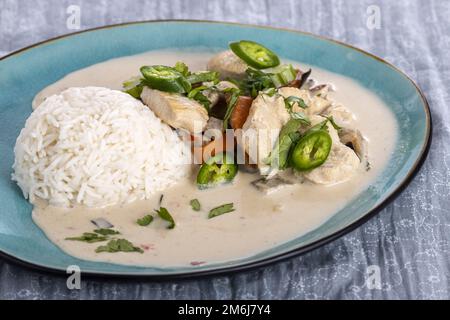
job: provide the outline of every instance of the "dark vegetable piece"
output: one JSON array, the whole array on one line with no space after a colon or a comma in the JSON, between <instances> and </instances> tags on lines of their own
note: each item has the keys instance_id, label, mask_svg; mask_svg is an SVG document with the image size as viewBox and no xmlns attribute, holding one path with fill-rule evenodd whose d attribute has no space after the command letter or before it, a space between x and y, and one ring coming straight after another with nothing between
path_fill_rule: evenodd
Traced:
<instances>
[{"instance_id":1,"label":"dark vegetable piece","mask_svg":"<svg viewBox=\"0 0 450 320\"><path fill-rule=\"evenodd\" d=\"M210 210L208 217L210 219L224 214L227 213L235 211L233 203L229 203L217 207Z\"/></svg>"},{"instance_id":2,"label":"dark vegetable piece","mask_svg":"<svg viewBox=\"0 0 450 320\"><path fill-rule=\"evenodd\" d=\"M240 58L245 61L248 65L257 69L264 69L277 66L281 63L277 55L269 49L258 43L251 41L246 40L242 40L238 42L233 42L229 44L230 49Z\"/></svg>"},{"instance_id":3,"label":"dark vegetable piece","mask_svg":"<svg viewBox=\"0 0 450 320\"><path fill-rule=\"evenodd\" d=\"M301 70L297 70L297 74L294 80L293 80L286 85L288 87L292 87L301 88L306 82L310 75L312 71L310 68L307 72L302 72Z\"/></svg>"},{"instance_id":4,"label":"dark vegetable piece","mask_svg":"<svg viewBox=\"0 0 450 320\"><path fill-rule=\"evenodd\" d=\"M332 141L329 133L325 130L320 129L318 130L309 130L297 143L293 149L290 159L290 162L293 168L299 171L304 171L311 170L323 164L327 159L331 149Z\"/></svg>"},{"instance_id":5,"label":"dark vegetable piece","mask_svg":"<svg viewBox=\"0 0 450 320\"><path fill-rule=\"evenodd\" d=\"M175 69L171 67L159 65L152 66L143 66L140 70L144 78L143 84L147 85L151 88L167 92L182 93L188 93L191 89L191 85L184 75Z\"/></svg>"},{"instance_id":6,"label":"dark vegetable piece","mask_svg":"<svg viewBox=\"0 0 450 320\"><path fill-rule=\"evenodd\" d=\"M114 227L110 222L103 218L97 218L92 220L91 219L91 224L92 223L98 228L104 228L102 229L112 228Z\"/></svg>"},{"instance_id":7,"label":"dark vegetable piece","mask_svg":"<svg viewBox=\"0 0 450 320\"><path fill-rule=\"evenodd\" d=\"M207 160L201 167L199 172L197 176L197 184L200 189L204 189L221 184L231 182L234 178L238 172L238 168L237 164L235 164L233 159L229 155L225 153L226 154L219 154Z\"/></svg>"}]
</instances>

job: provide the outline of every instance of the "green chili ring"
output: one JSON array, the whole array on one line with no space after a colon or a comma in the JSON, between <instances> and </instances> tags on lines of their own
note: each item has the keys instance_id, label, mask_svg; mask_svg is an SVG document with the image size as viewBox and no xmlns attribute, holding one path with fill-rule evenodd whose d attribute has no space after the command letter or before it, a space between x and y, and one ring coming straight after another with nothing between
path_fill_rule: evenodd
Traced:
<instances>
[{"instance_id":1,"label":"green chili ring","mask_svg":"<svg viewBox=\"0 0 450 320\"><path fill-rule=\"evenodd\" d=\"M269 49L265 47L258 43L251 41L243 40L238 42L233 42L229 44L230 49L240 58L248 64L248 65L257 69L264 69L278 66L281 63L277 55Z\"/></svg>"},{"instance_id":2,"label":"green chili ring","mask_svg":"<svg viewBox=\"0 0 450 320\"><path fill-rule=\"evenodd\" d=\"M157 65L152 66L143 66L140 70L144 78L144 84L148 85L151 88L167 92L182 93L188 93L191 89L191 85L187 79L178 71L173 68L167 66Z\"/></svg>"},{"instance_id":3,"label":"green chili ring","mask_svg":"<svg viewBox=\"0 0 450 320\"><path fill-rule=\"evenodd\" d=\"M308 131L297 143L291 152L290 162L293 168L299 171L306 171L311 170L320 166L325 162L329 155L332 144L332 140L328 132L324 130Z\"/></svg>"},{"instance_id":4,"label":"green chili ring","mask_svg":"<svg viewBox=\"0 0 450 320\"><path fill-rule=\"evenodd\" d=\"M219 154L207 160L201 167L199 172L197 176L197 184L200 189L203 189L232 181L236 175L238 171L238 166L234 162L232 158L227 154Z\"/></svg>"}]
</instances>

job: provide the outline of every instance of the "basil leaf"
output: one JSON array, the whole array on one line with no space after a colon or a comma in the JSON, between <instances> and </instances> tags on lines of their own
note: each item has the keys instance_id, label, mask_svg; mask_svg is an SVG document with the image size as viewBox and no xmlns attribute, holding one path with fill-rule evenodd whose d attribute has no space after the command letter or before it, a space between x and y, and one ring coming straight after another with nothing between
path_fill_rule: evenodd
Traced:
<instances>
[{"instance_id":1,"label":"basil leaf","mask_svg":"<svg viewBox=\"0 0 450 320\"><path fill-rule=\"evenodd\" d=\"M287 109L291 111L293 111L292 110L295 104L304 109L308 108L305 102L302 98L295 96L290 96L284 99L284 101Z\"/></svg>"},{"instance_id":2,"label":"basil leaf","mask_svg":"<svg viewBox=\"0 0 450 320\"><path fill-rule=\"evenodd\" d=\"M143 249L140 248L133 245L132 243L125 239L113 239L108 242L105 246L100 246L94 251L98 253L103 252L115 253L116 252L135 252L144 253Z\"/></svg>"},{"instance_id":3,"label":"basil leaf","mask_svg":"<svg viewBox=\"0 0 450 320\"><path fill-rule=\"evenodd\" d=\"M303 99L299 97L294 96L290 96L284 99L285 105L286 108L293 119L301 120L305 122L305 124L310 124L310 120L309 119L304 113L300 112L295 112L294 113L293 108L296 103L300 108L305 109L307 108L307 106Z\"/></svg>"},{"instance_id":4,"label":"basil leaf","mask_svg":"<svg viewBox=\"0 0 450 320\"><path fill-rule=\"evenodd\" d=\"M300 127L305 123L302 119L290 119L283 127L280 132L277 142L274 148L267 159L264 162L274 168L283 169L287 168L288 164L288 159L291 148L299 139L301 135L299 131Z\"/></svg>"},{"instance_id":5,"label":"basil leaf","mask_svg":"<svg viewBox=\"0 0 450 320\"><path fill-rule=\"evenodd\" d=\"M190 202L190 204L193 210L196 211L200 211L201 207L201 205L198 199L192 199Z\"/></svg>"},{"instance_id":6,"label":"basil leaf","mask_svg":"<svg viewBox=\"0 0 450 320\"><path fill-rule=\"evenodd\" d=\"M121 233L117 231L112 229L101 228L99 229L94 230L95 233L105 236L108 235L116 235Z\"/></svg>"},{"instance_id":7,"label":"basil leaf","mask_svg":"<svg viewBox=\"0 0 450 320\"><path fill-rule=\"evenodd\" d=\"M232 212L236 209L233 208L234 204L233 203L229 203L217 207L210 210L208 217L209 219L222 215L226 213Z\"/></svg>"},{"instance_id":8,"label":"basil leaf","mask_svg":"<svg viewBox=\"0 0 450 320\"><path fill-rule=\"evenodd\" d=\"M231 88L225 92L230 92L231 95L227 104L227 109L224 117L223 124L223 128L225 131L228 127L228 124L232 113L240 95L241 91L235 88Z\"/></svg>"},{"instance_id":9,"label":"basil leaf","mask_svg":"<svg viewBox=\"0 0 450 320\"><path fill-rule=\"evenodd\" d=\"M104 236L100 236L99 234L95 233L86 233L88 232L84 233L83 232L82 236L76 237L71 237L65 238L65 240L76 241L80 241L84 242L91 243L99 242L108 240L108 237Z\"/></svg>"},{"instance_id":10,"label":"basil leaf","mask_svg":"<svg viewBox=\"0 0 450 320\"><path fill-rule=\"evenodd\" d=\"M141 218L136 221L138 225L143 226L148 226L153 220L154 219L152 215L147 215Z\"/></svg>"},{"instance_id":11,"label":"basil leaf","mask_svg":"<svg viewBox=\"0 0 450 320\"><path fill-rule=\"evenodd\" d=\"M167 209L161 206L159 210L155 210L159 217L168 222L169 222L169 226L168 224L167 229L171 229L175 228L176 225L174 220L173 218Z\"/></svg>"}]
</instances>

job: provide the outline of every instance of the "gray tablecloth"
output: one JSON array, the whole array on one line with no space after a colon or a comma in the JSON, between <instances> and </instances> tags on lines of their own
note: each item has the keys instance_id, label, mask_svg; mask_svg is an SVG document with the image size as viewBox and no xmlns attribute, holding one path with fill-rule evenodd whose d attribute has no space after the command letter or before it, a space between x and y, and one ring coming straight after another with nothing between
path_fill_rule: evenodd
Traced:
<instances>
[{"instance_id":1,"label":"gray tablecloth","mask_svg":"<svg viewBox=\"0 0 450 320\"><path fill-rule=\"evenodd\" d=\"M77 4L81 10L81 29L135 20L164 19L208 19L287 27L332 37L362 48L382 57L398 66L419 83L429 100L434 123L433 142L429 156L422 169L407 189L392 203L377 216L346 236L308 254L253 271L224 276L190 280L165 282L88 279L83 278L81 290L67 290L65 278L38 272L0 260L0 298L13 299L99 299L107 298L150 299L204 298L221 299L344 299L401 298L450 299L450 97L448 87L450 80L450 1L416 1L400 0L394 1L306 0L226 1L222 0L184 1L180 0L166 1L117 0L111 1L52 0L46 1L0 0L0 55L48 38L74 31L67 29L67 7ZM376 16L379 9L380 29L376 29Z\"/></svg>"}]
</instances>

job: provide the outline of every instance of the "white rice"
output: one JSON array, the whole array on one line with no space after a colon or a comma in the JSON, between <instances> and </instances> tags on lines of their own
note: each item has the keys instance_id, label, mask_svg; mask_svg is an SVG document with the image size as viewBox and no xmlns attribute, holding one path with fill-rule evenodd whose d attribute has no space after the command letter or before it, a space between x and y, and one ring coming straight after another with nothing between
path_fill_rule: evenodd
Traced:
<instances>
[{"instance_id":1,"label":"white rice","mask_svg":"<svg viewBox=\"0 0 450 320\"><path fill-rule=\"evenodd\" d=\"M29 117L16 142L13 180L17 181L26 198L33 202L37 199L47 200L51 205L69 207L76 205L85 205L91 207L99 207L148 198L151 194L163 190L189 173L189 162L190 150L170 127L162 122L141 102L122 92L99 87L69 88L59 94L47 98Z\"/></svg>"}]
</instances>

